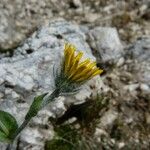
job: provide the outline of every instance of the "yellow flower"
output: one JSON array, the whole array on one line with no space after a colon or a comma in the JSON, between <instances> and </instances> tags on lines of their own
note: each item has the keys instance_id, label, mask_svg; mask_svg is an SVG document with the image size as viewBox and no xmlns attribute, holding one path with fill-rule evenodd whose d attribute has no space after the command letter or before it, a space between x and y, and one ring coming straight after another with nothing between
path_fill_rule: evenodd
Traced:
<instances>
[{"instance_id":1,"label":"yellow flower","mask_svg":"<svg viewBox=\"0 0 150 150\"><path fill-rule=\"evenodd\" d=\"M66 77L71 81L72 81L76 83L81 83L88 80L97 75L101 74L103 71L104 70L100 69L96 66L96 62L91 62L90 59L87 59L82 62L81 61L82 55L83 57L83 52L79 52L76 54L75 55L76 47L74 45L70 44L65 44L64 53L64 66L63 70Z\"/></svg>"}]
</instances>

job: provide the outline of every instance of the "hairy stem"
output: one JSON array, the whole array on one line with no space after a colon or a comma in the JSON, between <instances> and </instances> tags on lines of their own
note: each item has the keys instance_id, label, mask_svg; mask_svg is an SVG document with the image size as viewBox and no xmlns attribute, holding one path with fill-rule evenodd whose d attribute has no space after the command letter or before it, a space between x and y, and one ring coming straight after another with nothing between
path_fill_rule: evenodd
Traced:
<instances>
[{"instance_id":1,"label":"hairy stem","mask_svg":"<svg viewBox=\"0 0 150 150\"><path fill-rule=\"evenodd\" d=\"M41 109L46 106L52 101L59 96L60 92L60 89L55 89L51 94L47 94L43 99L43 100L42 104Z\"/></svg>"}]
</instances>

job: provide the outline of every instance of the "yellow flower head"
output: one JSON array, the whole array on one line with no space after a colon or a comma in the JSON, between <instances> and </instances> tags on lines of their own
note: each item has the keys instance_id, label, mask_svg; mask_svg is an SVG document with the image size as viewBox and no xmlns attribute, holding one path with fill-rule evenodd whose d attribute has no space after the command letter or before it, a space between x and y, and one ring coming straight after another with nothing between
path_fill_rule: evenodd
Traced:
<instances>
[{"instance_id":1,"label":"yellow flower head","mask_svg":"<svg viewBox=\"0 0 150 150\"><path fill-rule=\"evenodd\" d=\"M67 78L68 79L73 82L78 83L82 83L88 80L97 75L101 74L103 71L104 70L100 69L96 66L96 62L91 62L90 59L87 59L81 62L81 59L83 55L83 52L78 52L77 54L75 53L76 49L76 47L74 45L70 44L65 44L64 53L64 64L63 68L64 74Z\"/></svg>"}]
</instances>

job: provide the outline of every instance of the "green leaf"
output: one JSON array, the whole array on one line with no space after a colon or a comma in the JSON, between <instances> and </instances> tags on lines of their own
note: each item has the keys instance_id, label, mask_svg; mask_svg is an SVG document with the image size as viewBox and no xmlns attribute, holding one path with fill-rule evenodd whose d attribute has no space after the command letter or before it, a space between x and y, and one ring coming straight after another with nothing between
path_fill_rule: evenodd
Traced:
<instances>
[{"instance_id":1,"label":"green leaf","mask_svg":"<svg viewBox=\"0 0 150 150\"><path fill-rule=\"evenodd\" d=\"M2 132L0 130L0 140L1 142L5 142L9 143L10 142L10 138L9 140L7 136L6 138L6 135Z\"/></svg>"},{"instance_id":2,"label":"green leaf","mask_svg":"<svg viewBox=\"0 0 150 150\"><path fill-rule=\"evenodd\" d=\"M12 115L7 112L3 111L0 110L0 141L7 141L5 142L11 141L11 137L17 129L18 127L17 121L16 120Z\"/></svg>"},{"instance_id":3,"label":"green leaf","mask_svg":"<svg viewBox=\"0 0 150 150\"><path fill-rule=\"evenodd\" d=\"M30 107L30 108L25 118L26 120L33 117L37 115L38 112L41 108L41 106L43 99L47 94L46 92L45 94L43 94L34 98L34 100L31 106Z\"/></svg>"}]
</instances>

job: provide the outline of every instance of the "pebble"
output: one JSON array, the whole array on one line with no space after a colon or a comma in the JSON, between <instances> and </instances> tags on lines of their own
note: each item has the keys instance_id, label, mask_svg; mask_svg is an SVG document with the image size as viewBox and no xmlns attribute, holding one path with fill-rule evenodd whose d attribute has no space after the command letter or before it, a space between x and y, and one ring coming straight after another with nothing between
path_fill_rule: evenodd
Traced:
<instances>
[{"instance_id":1,"label":"pebble","mask_svg":"<svg viewBox=\"0 0 150 150\"><path fill-rule=\"evenodd\" d=\"M0 92L0 99L4 97L4 94Z\"/></svg>"},{"instance_id":2,"label":"pebble","mask_svg":"<svg viewBox=\"0 0 150 150\"><path fill-rule=\"evenodd\" d=\"M145 115L146 119L146 123L150 125L150 113L146 112Z\"/></svg>"},{"instance_id":3,"label":"pebble","mask_svg":"<svg viewBox=\"0 0 150 150\"><path fill-rule=\"evenodd\" d=\"M140 84L140 89L144 92L149 92L150 94L150 87L146 84L142 83L144 84Z\"/></svg>"},{"instance_id":4,"label":"pebble","mask_svg":"<svg viewBox=\"0 0 150 150\"><path fill-rule=\"evenodd\" d=\"M125 61L124 57L121 57L118 61L116 65L118 67L122 66L123 65Z\"/></svg>"},{"instance_id":5,"label":"pebble","mask_svg":"<svg viewBox=\"0 0 150 150\"><path fill-rule=\"evenodd\" d=\"M125 145L125 143L123 142L119 142L118 145L119 149L122 149Z\"/></svg>"},{"instance_id":6,"label":"pebble","mask_svg":"<svg viewBox=\"0 0 150 150\"><path fill-rule=\"evenodd\" d=\"M138 82L137 84L126 85L124 88L124 89L129 91L132 92L136 90L139 86Z\"/></svg>"},{"instance_id":7,"label":"pebble","mask_svg":"<svg viewBox=\"0 0 150 150\"><path fill-rule=\"evenodd\" d=\"M20 98L20 95L18 94L14 91L12 91L11 95L12 93L12 98L16 99Z\"/></svg>"},{"instance_id":8,"label":"pebble","mask_svg":"<svg viewBox=\"0 0 150 150\"><path fill-rule=\"evenodd\" d=\"M118 112L115 111L111 109L109 110L101 117L100 122L100 126L103 126L105 128L107 126L112 125L115 120L116 120L118 116Z\"/></svg>"},{"instance_id":9,"label":"pebble","mask_svg":"<svg viewBox=\"0 0 150 150\"><path fill-rule=\"evenodd\" d=\"M0 81L0 85L3 84L4 80L4 79L1 78Z\"/></svg>"}]
</instances>

